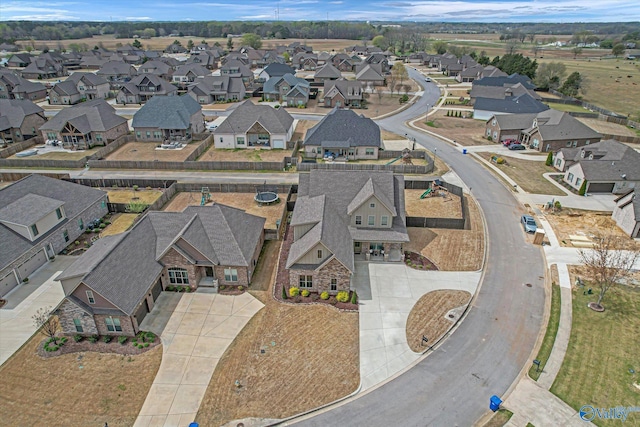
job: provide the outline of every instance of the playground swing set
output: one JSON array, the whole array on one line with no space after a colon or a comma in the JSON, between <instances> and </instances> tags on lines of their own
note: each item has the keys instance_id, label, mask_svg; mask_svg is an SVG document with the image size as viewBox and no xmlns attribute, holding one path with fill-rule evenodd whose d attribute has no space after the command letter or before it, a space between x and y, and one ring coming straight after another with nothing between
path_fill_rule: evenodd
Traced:
<instances>
[{"instance_id":1,"label":"playground swing set","mask_svg":"<svg viewBox=\"0 0 640 427\"><path fill-rule=\"evenodd\" d=\"M442 186L442 182L440 180L436 180L432 183L431 187L426 190L420 197L421 200L431 197L438 196L442 196L447 201L453 200L451 196L448 189L446 187Z\"/></svg>"}]
</instances>

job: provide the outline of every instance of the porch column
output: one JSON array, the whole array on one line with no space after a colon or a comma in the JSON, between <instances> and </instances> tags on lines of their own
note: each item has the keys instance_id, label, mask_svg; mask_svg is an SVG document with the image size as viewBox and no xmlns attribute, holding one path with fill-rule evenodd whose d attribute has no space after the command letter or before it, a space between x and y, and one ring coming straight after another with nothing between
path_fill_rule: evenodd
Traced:
<instances>
[{"instance_id":1,"label":"porch column","mask_svg":"<svg viewBox=\"0 0 640 427\"><path fill-rule=\"evenodd\" d=\"M391 250L392 244L387 242L383 243L384 256L383 257L384 261L389 261L389 255Z\"/></svg>"}]
</instances>

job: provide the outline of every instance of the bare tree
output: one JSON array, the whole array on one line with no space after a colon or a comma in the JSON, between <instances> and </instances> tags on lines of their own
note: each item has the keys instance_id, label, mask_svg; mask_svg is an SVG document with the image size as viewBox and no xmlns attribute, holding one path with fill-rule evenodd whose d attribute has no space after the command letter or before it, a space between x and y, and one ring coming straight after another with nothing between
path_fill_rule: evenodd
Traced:
<instances>
[{"instance_id":1,"label":"bare tree","mask_svg":"<svg viewBox=\"0 0 640 427\"><path fill-rule=\"evenodd\" d=\"M384 86L376 86L375 90L378 96L379 105L380 104L381 104L384 91Z\"/></svg>"},{"instance_id":2,"label":"bare tree","mask_svg":"<svg viewBox=\"0 0 640 427\"><path fill-rule=\"evenodd\" d=\"M585 266L589 274L600 289L597 302L590 304L590 307L598 311L603 311L602 301L607 291L632 273L634 266L640 255L640 251L634 250L629 250L628 244L619 237L610 233L605 235L597 235L595 239L595 244L593 248L586 250L581 248L579 251L580 260Z\"/></svg>"},{"instance_id":3,"label":"bare tree","mask_svg":"<svg viewBox=\"0 0 640 427\"><path fill-rule=\"evenodd\" d=\"M518 41L513 39L511 39L507 41L505 48L505 53L508 54L514 54L518 53Z\"/></svg>"},{"instance_id":4,"label":"bare tree","mask_svg":"<svg viewBox=\"0 0 640 427\"><path fill-rule=\"evenodd\" d=\"M56 334L59 328L59 321L58 317L54 315L50 306L45 308L43 307L37 310L37 311L32 317L32 318L37 329L41 328L41 332L45 335L52 338L54 343L57 343L57 339Z\"/></svg>"},{"instance_id":5,"label":"bare tree","mask_svg":"<svg viewBox=\"0 0 640 427\"><path fill-rule=\"evenodd\" d=\"M572 47L571 51L573 54L573 59L575 59L581 54L583 49L581 47L577 47L577 46L573 48Z\"/></svg>"}]
</instances>

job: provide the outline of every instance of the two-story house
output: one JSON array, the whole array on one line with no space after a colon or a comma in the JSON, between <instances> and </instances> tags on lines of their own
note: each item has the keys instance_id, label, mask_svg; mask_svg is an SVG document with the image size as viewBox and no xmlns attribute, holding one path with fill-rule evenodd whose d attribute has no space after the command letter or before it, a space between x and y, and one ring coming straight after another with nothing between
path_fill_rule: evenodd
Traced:
<instances>
[{"instance_id":1,"label":"two-story house","mask_svg":"<svg viewBox=\"0 0 640 427\"><path fill-rule=\"evenodd\" d=\"M208 104L218 102L236 101L244 99L246 91L243 81L240 77L232 77L228 75L222 76L207 76L203 78L199 78L195 80L193 85L188 88L188 95L194 98L199 104Z\"/></svg>"},{"instance_id":2,"label":"two-story house","mask_svg":"<svg viewBox=\"0 0 640 427\"><path fill-rule=\"evenodd\" d=\"M82 95L79 91L75 82L70 80L66 80L55 84L49 92L49 104L54 105L72 105L82 101Z\"/></svg>"},{"instance_id":3,"label":"two-story house","mask_svg":"<svg viewBox=\"0 0 640 427\"><path fill-rule=\"evenodd\" d=\"M116 96L116 102L119 104L132 104L134 103L143 104L154 96L158 95L175 96L178 91L177 87L165 80L155 75L149 74L142 74L133 78L130 82L123 84Z\"/></svg>"},{"instance_id":4,"label":"two-story house","mask_svg":"<svg viewBox=\"0 0 640 427\"><path fill-rule=\"evenodd\" d=\"M185 64L178 67L173 74L172 78L172 82L181 86L184 87L196 81L196 79L211 75L211 71L205 67L197 63L192 63L188 64Z\"/></svg>"},{"instance_id":5,"label":"two-story house","mask_svg":"<svg viewBox=\"0 0 640 427\"><path fill-rule=\"evenodd\" d=\"M44 111L41 107L28 100L0 99L0 138L8 143L24 141L37 136L39 127L46 122Z\"/></svg>"},{"instance_id":6,"label":"two-story house","mask_svg":"<svg viewBox=\"0 0 640 427\"><path fill-rule=\"evenodd\" d=\"M21 99L34 101L44 100L47 95L47 89L41 82L32 82L23 78L12 71L0 68L0 99Z\"/></svg>"},{"instance_id":7,"label":"two-story house","mask_svg":"<svg viewBox=\"0 0 640 427\"><path fill-rule=\"evenodd\" d=\"M118 90L126 83L130 81L133 77L137 75L137 70L131 65L121 61L114 61L110 60L102 65L96 74L107 80L110 84L112 90Z\"/></svg>"},{"instance_id":8,"label":"two-story house","mask_svg":"<svg viewBox=\"0 0 640 427\"><path fill-rule=\"evenodd\" d=\"M340 79L342 76L341 72L331 63L328 63L321 67L322 68L317 69L314 75L314 82L323 82Z\"/></svg>"},{"instance_id":9,"label":"two-story house","mask_svg":"<svg viewBox=\"0 0 640 427\"><path fill-rule=\"evenodd\" d=\"M86 224L96 219L102 218L107 212L107 193L97 189L39 175L30 175L0 190L0 297L4 296L77 238L84 232Z\"/></svg>"},{"instance_id":10,"label":"two-story house","mask_svg":"<svg viewBox=\"0 0 640 427\"><path fill-rule=\"evenodd\" d=\"M244 84L246 88L252 85L254 81L254 75L248 65L239 60L235 59L228 59L220 69L222 76L236 77L240 77Z\"/></svg>"},{"instance_id":11,"label":"two-story house","mask_svg":"<svg viewBox=\"0 0 640 427\"><path fill-rule=\"evenodd\" d=\"M134 129L137 141L147 141L160 142L169 141L190 142L194 134L204 132L204 122L201 105L188 95L181 96L156 96L152 98L134 114L132 125Z\"/></svg>"},{"instance_id":12,"label":"two-story house","mask_svg":"<svg viewBox=\"0 0 640 427\"><path fill-rule=\"evenodd\" d=\"M406 226L404 198L404 178L387 171L327 171L314 169L309 173L300 173L298 196L291 220L293 238L286 264L289 274L289 285L319 293L326 291L333 295L342 290L349 290L356 260L399 262L404 259L403 244L409 242Z\"/></svg>"},{"instance_id":13,"label":"two-story house","mask_svg":"<svg viewBox=\"0 0 640 427\"><path fill-rule=\"evenodd\" d=\"M67 79L67 81L71 81L75 83L78 91L86 100L101 99L106 99L110 97L110 86L107 80L97 74L84 72L73 72Z\"/></svg>"},{"instance_id":14,"label":"two-story house","mask_svg":"<svg viewBox=\"0 0 640 427\"><path fill-rule=\"evenodd\" d=\"M309 100L310 84L304 79L298 78L291 74L286 74L282 76L271 77L265 82L263 90L264 101L278 101L284 103L288 106L306 106Z\"/></svg>"},{"instance_id":15,"label":"two-story house","mask_svg":"<svg viewBox=\"0 0 640 427\"><path fill-rule=\"evenodd\" d=\"M363 104L364 90L361 82L354 81L341 78L337 80L325 80L323 94L324 107L347 107L360 108Z\"/></svg>"}]
</instances>

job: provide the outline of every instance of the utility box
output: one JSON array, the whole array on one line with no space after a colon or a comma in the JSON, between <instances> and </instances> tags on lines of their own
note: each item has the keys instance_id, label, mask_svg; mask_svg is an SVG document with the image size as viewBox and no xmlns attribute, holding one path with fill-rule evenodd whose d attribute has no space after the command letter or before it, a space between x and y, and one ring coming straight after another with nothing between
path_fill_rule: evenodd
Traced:
<instances>
[{"instance_id":1,"label":"utility box","mask_svg":"<svg viewBox=\"0 0 640 427\"><path fill-rule=\"evenodd\" d=\"M537 245L542 245L544 241L545 236L545 232L544 229L538 228L535 233L534 235L534 239L533 243Z\"/></svg>"},{"instance_id":2,"label":"utility box","mask_svg":"<svg viewBox=\"0 0 640 427\"><path fill-rule=\"evenodd\" d=\"M502 401L498 396L494 395L490 397L490 406L489 404L490 409L494 412L498 411L501 403L502 403Z\"/></svg>"}]
</instances>

